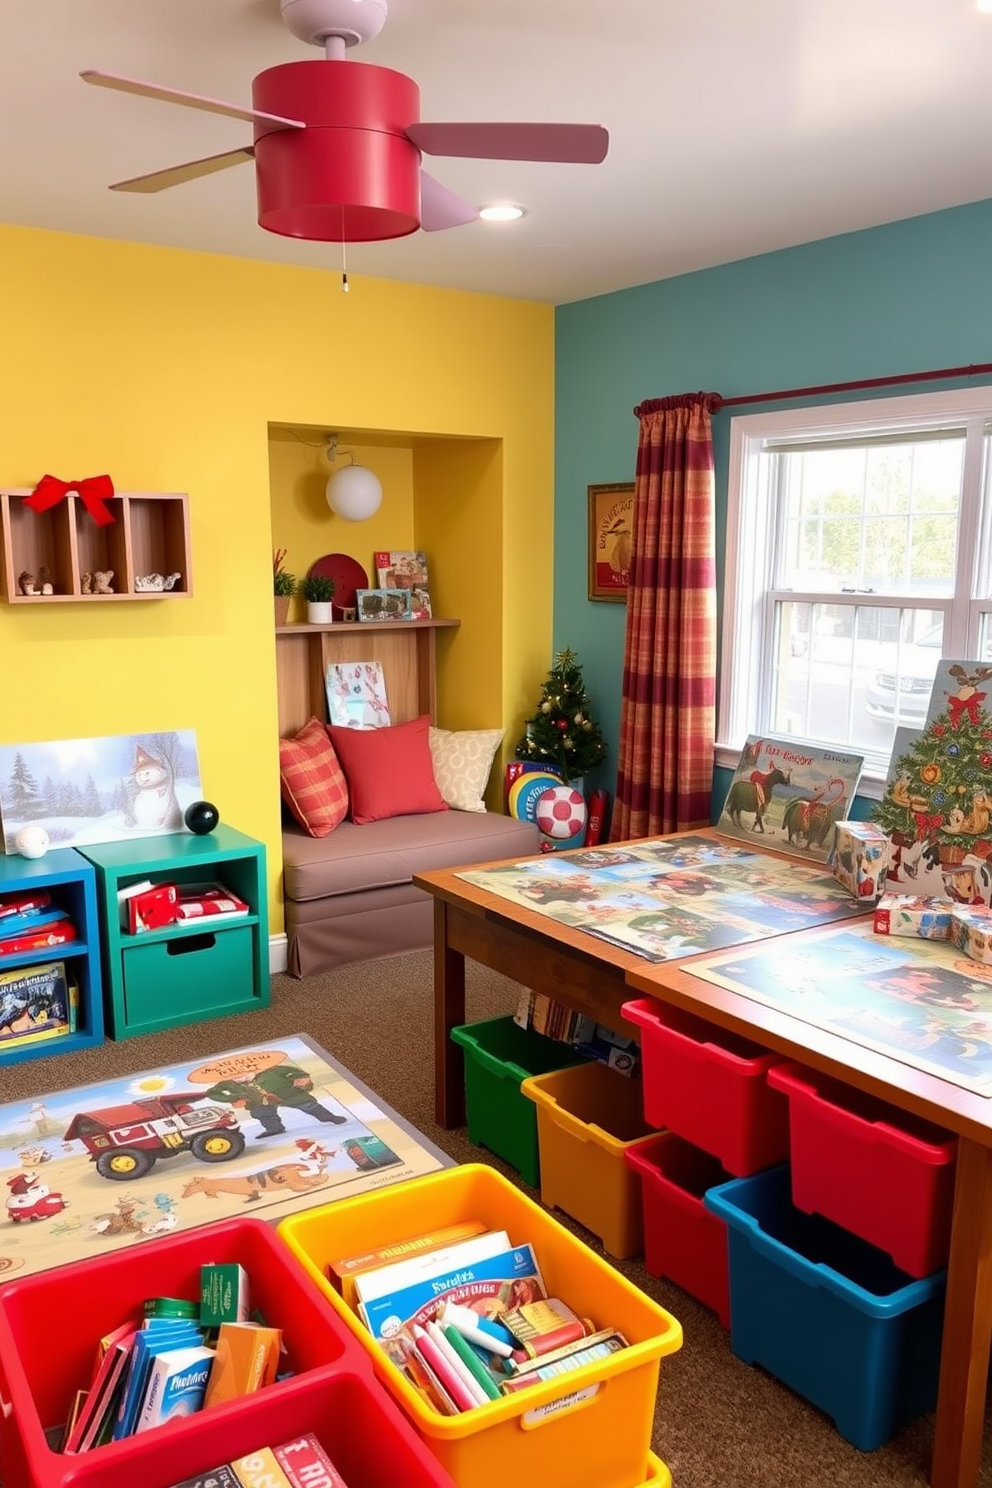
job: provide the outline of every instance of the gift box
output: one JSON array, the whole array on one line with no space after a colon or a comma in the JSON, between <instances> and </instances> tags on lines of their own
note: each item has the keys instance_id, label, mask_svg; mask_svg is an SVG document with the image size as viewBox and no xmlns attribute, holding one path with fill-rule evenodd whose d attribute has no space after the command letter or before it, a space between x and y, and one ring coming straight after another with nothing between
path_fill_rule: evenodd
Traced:
<instances>
[{"instance_id":1,"label":"gift box","mask_svg":"<svg viewBox=\"0 0 992 1488\"><path fill-rule=\"evenodd\" d=\"M874 824L858 821L837 822L834 845L830 860L833 877L857 899L869 904L877 900L882 890L887 866L889 840L885 833Z\"/></svg>"},{"instance_id":2,"label":"gift box","mask_svg":"<svg viewBox=\"0 0 992 1488\"><path fill-rule=\"evenodd\" d=\"M901 936L916 936L929 939L951 939L952 912L956 906L954 901L948 898L905 895L882 895L874 911L874 933L882 935Z\"/></svg>"},{"instance_id":3,"label":"gift box","mask_svg":"<svg viewBox=\"0 0 992 1488\"><path fill-rule=\"evenodd\" d=\"M954 904L951 914L951 939L955 945L973 959L987 965L992 965L992 909L984 906L968 906Z\"/></svg>"},{"instance_id":4,"label":"gift box","mask_svg":"<svg viewBox=\"0 0 992 1488\"><path fill-rule=\"evenodd\" d=\"M173 883L162 883L129 897L126 901L129 933L135 934L163 928L176 922L179 915L177 886Z\"/></svg>"}]
</instances>

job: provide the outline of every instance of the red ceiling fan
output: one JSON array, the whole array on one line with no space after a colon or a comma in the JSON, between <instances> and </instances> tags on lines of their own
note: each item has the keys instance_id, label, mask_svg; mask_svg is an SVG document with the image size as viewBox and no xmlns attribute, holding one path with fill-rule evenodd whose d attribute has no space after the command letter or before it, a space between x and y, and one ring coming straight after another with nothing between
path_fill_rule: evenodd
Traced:
<instances>
[{"instance_id":1,"label":"red ceiling fan","mask_svg":"<svg viewBox=\"0 0 992 1488\"><path fill-rule=\"evenodd\" d=\"M280 0L282 19L296 38L324 48L324 59L274 65L253 79L251 109L92 69L80 74L89 83L244 120L254 125L254 144L113 184L112 190L152 193L254 158L260 226L274 233L309 240L340 242L376 241L462 225L477 218L479 211L421 169L421 155L598 164L606 157L609 133L599 125L540 123L421 123L419 87L411 78L388 68L345 60L346 49L377 36L387 17L387 0Z\"/></svg>"}]
</instances>

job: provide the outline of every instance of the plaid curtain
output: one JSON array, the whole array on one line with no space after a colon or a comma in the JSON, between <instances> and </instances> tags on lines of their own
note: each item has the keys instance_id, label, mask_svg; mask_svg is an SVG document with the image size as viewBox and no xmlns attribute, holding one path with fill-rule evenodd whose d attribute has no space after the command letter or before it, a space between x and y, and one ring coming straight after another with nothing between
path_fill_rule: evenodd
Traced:
<instances>
[{"instance_id":1,"label":"plaid curtain","mask_svg":"<svg viewBox=\"0 0 992 1488\"><path fill-rule=\"evenodd\" d=\"M610 835L613 842L709 825L714 760L716 631L714 468L710 413L719 401L716 394L699 393L646 401L633 411L641 421L636 470L631 572L626 627L617 790Z\"/></svg>"}]
</instances>

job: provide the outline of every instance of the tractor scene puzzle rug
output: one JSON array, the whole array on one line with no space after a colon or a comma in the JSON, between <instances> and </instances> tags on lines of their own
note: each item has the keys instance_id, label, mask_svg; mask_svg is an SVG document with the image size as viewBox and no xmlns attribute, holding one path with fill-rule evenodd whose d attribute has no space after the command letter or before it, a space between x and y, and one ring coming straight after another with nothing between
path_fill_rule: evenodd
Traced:
<instances>
[{"instance_id":1,"label":"tractor scene puzzle rug","mask_svg":"<svg viewBox=\"0 0 992 1488\"><path fill-rule=\"evenodd\" d=\"M864 914L864 909L824 866L785 859L702 837L681 836L559 852L494 868L458 872L458 877L506 899L656 963L669 961Z\"/></svg>"},{"instance_id":2,"label":"tractor scene puzzle rug","mask_svg":"<svg viewBox=\"0 0 992 1488\"><path fill-rule=\"evenodd\" d=\"M691 975L771 1007L983 1096L992 1096L992 967L970 958L949 942L909 936L876 937L870 922L830 930L801 946L782 941L773 948L748 948L692 965Z\"/></svg>"},{"instance_id":3,"label":"tractor scene puzzle rug","mask_svg":"<svg viewBox=\"0 0 992 1488\"><path fill-rule=\"evenodd\" d=\"M243 1213L275 1222L296 1211L453 1166L451 1160L309 1038L300 1034L148 1071L0 1106L0 1185L6 1210L0 1226L0 1279L44 1270Z\"/></svg>"}]
</instances>

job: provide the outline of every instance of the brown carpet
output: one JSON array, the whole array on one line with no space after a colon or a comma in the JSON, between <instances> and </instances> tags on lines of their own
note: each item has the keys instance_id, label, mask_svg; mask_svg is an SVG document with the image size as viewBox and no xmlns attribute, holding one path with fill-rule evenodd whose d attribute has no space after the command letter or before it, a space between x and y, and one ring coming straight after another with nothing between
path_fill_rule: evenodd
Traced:
<instances>
[{"instance_id":1,"label":"brown carpet","mask_svg":"<svg viewBox=\"0 0 992 1488\"><path fill-rule=\"evenodd\" d=\"M678 1318L686 1335L682 1351L662 1361L653 1448L671 1467L676 1488L906 1488L927 1483L933 1433L932 1416L918 1420L879 1450L865 1455L840 1439L829 1420L761 1370L743 1365L732 1356L727 1337L711 1313L673 1285L651 1278L639 1261L619 1263L619 1269ZM433 1121L432 1026L432 963L430 953L418 953L300 980L274 976L271 1008L69 1054L30 1061L3 1070L0 1100L10 1101L212 1053L283 1034L307 1033L457 1161L488 1161L514 1179L511 1168L469 1144L464 1131L445 1133ZM513 982L469 962L467 996L469 1021L513 1011L518 990ZM992 1488L992 1456L987 1443L980 1484ZM596 1239L559 1214L559 1218L597 1250ZM596 1488L577 1479L575 1488Z\"/></svg>"}]
</instances>

